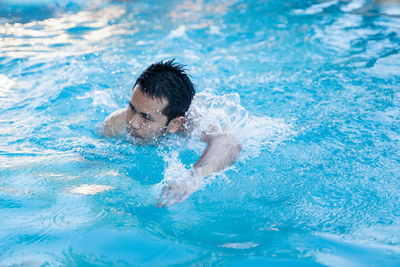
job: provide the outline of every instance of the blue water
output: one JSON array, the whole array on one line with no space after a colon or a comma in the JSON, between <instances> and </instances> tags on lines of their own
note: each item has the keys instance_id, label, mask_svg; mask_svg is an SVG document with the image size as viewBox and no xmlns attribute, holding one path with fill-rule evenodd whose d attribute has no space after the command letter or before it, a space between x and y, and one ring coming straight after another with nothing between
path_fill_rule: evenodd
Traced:
<instances>
[{"instance_id":1,"label":"blue water","mask_svg":"<svg viewBox=\"0 0 400 267\"><path fill-rule=\"evenodd\" d=\"M119 266L144 265L153 266L203 264L237 266L249 265L310 266L393 266L400 264L400 3L364 0L344 1L160 1L53 1L2 0L0 4L0 266L78 265ZM104 139L96 135L96 128L112 111L126 106L135 79L151 62L172 58L186 65L199 94L193 107L202 111L204 121L230 126L230 130L242 143L243 151L233 166L206 179L202 188L183 203L167 208L154 207L160 181L177 178L196 161L205 146L198 139L200 129L190 137L181 138L172 136L153 146L133 146L126 138Z\"/></svg>"}]
</instances>

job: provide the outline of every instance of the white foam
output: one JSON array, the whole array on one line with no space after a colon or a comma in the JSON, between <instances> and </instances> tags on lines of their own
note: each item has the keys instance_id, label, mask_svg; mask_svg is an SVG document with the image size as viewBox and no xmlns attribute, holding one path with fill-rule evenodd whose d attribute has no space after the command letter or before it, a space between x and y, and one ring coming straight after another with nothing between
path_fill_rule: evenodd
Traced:
<instances>
[{"instance_id":1,"label":"white foam","mask_svg":"<svg viewBox=\"0 0 400 267\"><path fill-rule=\"evenodd\" d=\"M338 1L336 0L332 1L331 1L313 5L305 9L297 9L293 11L295 14L304 15L309 15L313 14L320 13L324 10L323 9L327 8L338 3Z\"/></svg>"},{"instance_id":2,"label":"white foam","mask_svg":"<svg viewBox=\"0 0 400 267\"><path fill-rule=\"evenodd\" d=\"M292 125L287 123L283 119L277 118L273 118L266 116L255 116L250 114L240 103L240 96L236 93L227 94L222 96L218 96L211 93L203 92L197 95L192 105L188 117L194 122L193 129L194 127L193 136L199 137L203 131L208 132L212 131L216 133L227 132L236 137L243 148L243 154L257 156L262 149L273 150L280 143L293 137L297 133L292 129Z\"/></svg>"},{"instance_id":3,"label":"white foam","mask_svg":"<svg viewBox=\"0 0 400 267\"><path fill-rule=\"evenodd\" d=\"M248 249L253 248L259 246L259 244L251 242L244 242L240 243L225 243L219 246L222 247L226 248L241 249Z\"/></svg>"},{"instance_id":4,"label":"white foam","mask_svg":"<svg viewBox=\"0 0 400 267\"><path fill-rule=\"evenodd\" d=\"M318 252L316 254L316 260L317 262L330 267L352 266L353 267L360 266L364 266L362 265L357 263L350 259L348 259L343 256L335 255L330 253Z\"/></svg>"},{"instance_id":5,"label":"white foam","mask_svg":"<svg viewBox=\"0 0 400 267\"><path fill-rule=\"evenodd\" d=\"M112 96L112 92L111 88L106 90L94 90L86 93L82 96L78 96L77 99L88 99L86 98L92 99L93 103L93 106L97 107L99 106L107 110L114 110L118 109L118 106L116 102Z\"/></svg>"},{"instance_id":6,"label":"white foam","mask_svg":"<svg viewBox=\"0 0 400 267\"><path fill-rule=\"evenodd\" d=\"M186 26L184 25L182 25L177 28L178 29L173 30L168 34L167 38L171 39L175 38L179 38L184 36L186 31Z\"/></svg>"},{"instance_id":7,"label":"white foam","mask_svg":"<svg viewBox=\"0 0 400 267\"><path fill-rule=\"evenodd\" d=\"M200 139L203 132L215 134L222 133L227 133L235 137L242 146L242 151L238 160L242 161L253 158L258 156L261 151L266 149L272 151L278 145L285 141L290 139L296 134L291 125L287 123L282 119L265 116L258 116L250 115L248 111L240 104L240 96L236 93L228 94L220 96L206 92L197 94L188 113L188 121L193 122L186 127L193 129L187 143L182 143L179 138L171 138L167 140L173 150L168 154L162 154L167 165L165 169L164 179L162 185L172 180L176 181L184 178L190 175L189 170L190 166L185 166L180 160L178 156L181 151L189 149L194 151L200 157L206 146ZM200 184L203 186L211 182L214 177L214 175ZM216 173L223 178L223 172Z\"/></svg>"},{"instance_id":8,"label":"white foam","mask_svg":"<svg viewBox=\"0 0 400 267\"><path fill-rule=\"evenodd\" d=\"M5 75L1 74L0 75L0 97L7 97L7 96L10 91L10 89L16 85L16 82Z\"/></svg>"},{"instance_id":9,"label":"white foam","mask_svg":"<svg viewBox=\"0 0 400 267\"><path fill-rule=\"evenodd\" d=\"M365 0L355 0L351 2L345 6L340 9L345 12L350 12L357 9L361 8L365 4Z\"/></svg>"},{"instance_id":10,"label":"white foam","mask_svg":"<svg viewBox=\"0 0 400 267\"><path fill-rule=\"evenodd\" d=\"M105 185L100 185L94 184L90 185L86 184L82 184L82 185L69 189L69 192L76 194L87 195L92 195L96 194L113 189L114 189L114 187Z\"/></svg>"},{"instance_id":11,"label":"white foam","mask_svg":"<svg viewBox=\"0 0 400 267\"><path fill-rule=\"evenodd\" d=\"M390 252L400 254L399 238L392 233L398 233L399 227L397 226L390 227L362 227L350 234L344 235L331 234L329 233L315 232L314 234L325 239L334 241L335 242L342 243L369 249L378 250L384 252Z\"/></svg>"},{"instance_id":12,"label":"white foam","mask_svg":"<svg viewBox=\"0 0 400 267\"><path fill-rule=\"evenodd\" d=\"M211 25L209 28L209 29L208 33L211 34L217 35L221 35L220 27L218 26Z\"/></svg>"},{"instance_id":13,"label":"white foam","mask_svg":"<svg viewBox=\"0 0 400 267\"><path fill-rule=\"evenodd\" d=\"M185 58L195 61L201 60L201 57L194 52L193 50L185 49L184 48L183 53Z\"/></svg>"}]
</instances>

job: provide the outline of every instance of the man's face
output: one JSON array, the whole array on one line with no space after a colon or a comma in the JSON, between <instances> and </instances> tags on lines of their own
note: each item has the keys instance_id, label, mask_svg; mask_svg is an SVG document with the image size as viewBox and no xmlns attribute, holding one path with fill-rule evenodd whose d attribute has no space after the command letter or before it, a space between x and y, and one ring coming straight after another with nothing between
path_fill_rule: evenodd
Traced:
<instances>
[{"instance_id":1,"label":"man's face","mask_svg":"<svg viewBox=\"0 0 400 267\"><path fill-rule=\"evenodd\" d=\"M156 98L153 99L142 92L140 85L136 85L133 91L130 101L127 114L127 123L128 133L135 138L145 142L155 140L160 136L168 132L167 121L167 117L162 114L163 109L168 105L168 101L165 98L161 101Z\"/></svg>"}]
</instances>

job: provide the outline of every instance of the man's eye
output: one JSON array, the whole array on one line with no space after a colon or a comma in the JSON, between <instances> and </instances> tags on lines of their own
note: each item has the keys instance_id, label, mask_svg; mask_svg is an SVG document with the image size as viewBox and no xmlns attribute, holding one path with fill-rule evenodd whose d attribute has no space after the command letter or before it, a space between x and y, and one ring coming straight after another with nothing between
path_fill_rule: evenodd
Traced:
<instances>
[{"instance_id":1,"label":"man's eye","mask_svg":"<svg viewBox=\"0 0 400 267\"><path fill-rule=\"evenodd\" d=\"M129 102L129 106L131 110L135 112L136 110L132 104L130 103Z\"/></svg>"}]
</instances>

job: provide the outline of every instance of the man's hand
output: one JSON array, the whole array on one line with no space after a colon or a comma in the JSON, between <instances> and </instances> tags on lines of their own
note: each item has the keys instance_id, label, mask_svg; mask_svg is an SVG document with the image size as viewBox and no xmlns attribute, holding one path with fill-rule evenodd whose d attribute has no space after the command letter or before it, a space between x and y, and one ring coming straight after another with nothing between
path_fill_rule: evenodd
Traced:
<instances>
[{"instance_id":1,"label":"man's hand","mask_svg":"<svg viewBox=\"0 0 400 267\"><path fill-rule=\"evenodd\" d=\"M198 190L200 186L201 179L192 172L189 177L184 177L178 180L171 180L167 181L161 192L161 193L155 205L155 206L159 207L170 206L174 204L182 202L187 199L190 195Z\"/></svg>"},{"instance_id":2,"label":"man's hand","mask_svg":"<svg viewBox=\"0 0 400 267\"><path fill-rule=\"evenodd\" d=\"M188 198L193 193L200 189L201 180L214 172L219 171L232 164L235 159L241 150L241 147L236 138L228 134L208 134L204 133L202 137L202 141L207 143L207 147L200 158L193 167L190 175L184 175L178 180L167 180L165 185L163 188L159 198L155 205L159 207L170 206L174 204L182 202Z\"/></svg>"}]
</instances>

